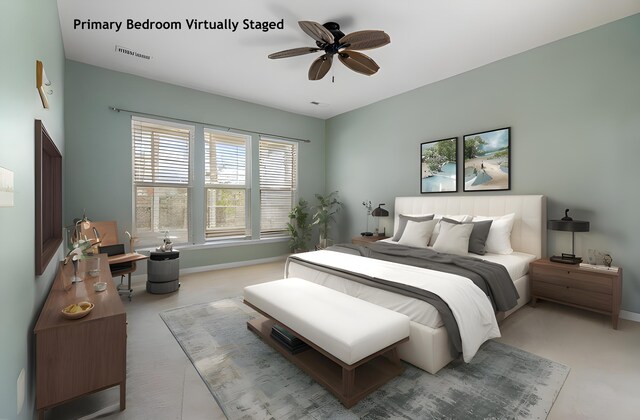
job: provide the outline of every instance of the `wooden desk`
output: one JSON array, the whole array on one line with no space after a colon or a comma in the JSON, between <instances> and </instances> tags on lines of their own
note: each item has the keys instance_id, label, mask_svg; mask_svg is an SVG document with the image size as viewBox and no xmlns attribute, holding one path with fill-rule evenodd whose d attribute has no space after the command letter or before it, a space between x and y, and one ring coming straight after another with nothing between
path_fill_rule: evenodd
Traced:
<instances>
[{"instance_id":1,"label":"wooden desk","mask_svg":"<svg viewBox=\"0 0 640 420\"><path fill-rule=\"evenodd\" d=\"M72 285L65 290L65 286L73 275L72 264L64 265L60 263L57 274L34 329L36 340L36 407L39 419L44 419L44 411L61 404L85 395L118 385L120 386L120 410L124 410L126 403L126 314L124 306L112 280L106 255L100 255L100 277L85 277L84 281ZM74 320L65 319L61 313L62 308L81 301L88 301L94 303L95 307L89 314L82 318ZM95 292L93 286L96 281L106 282L107 288L102 292ZM85 262L81 260L79 273L85 271L81 265Z\"/></svg>"},{"instance_id":2,"label":"wooden desk","mask_svg":"<svg viewBox=\"0 0 640 420\"><path fill-rule=\"evenodd\" d=\"M129 269L114 271L112 274L115 276L122 276L120 284L116 287L118 292L127 294L130 301L132 295L131 278L131 273L136 270L136 262L147 259L149 257L135 252L131 252L129 253L121 254L110 256L108 258L108 262L110 266L113 264L129 263L129 262L133 263L131 268ZM126 286L122 283L122 279L126 273L128 276L128 281Z\"/></svg>"},{"instance_id":3,"label":"wooden desk","mask_svg":"<svg viewBox=\"0 0 640 420\"><path fill-rule=\"evenodd\" d=\"M148 259L148 256L134 252L124 254L109 256L108 261L109 264L113 264L129 262L134 262L142 260Z\"/></svg>"}]
</instances>

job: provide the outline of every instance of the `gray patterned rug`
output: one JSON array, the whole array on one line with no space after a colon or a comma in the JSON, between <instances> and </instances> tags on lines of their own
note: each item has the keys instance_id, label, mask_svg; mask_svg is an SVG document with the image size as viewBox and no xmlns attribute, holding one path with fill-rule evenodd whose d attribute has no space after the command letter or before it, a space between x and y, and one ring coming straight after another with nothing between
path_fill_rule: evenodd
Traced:
<instances>
[{"instance_id":1,"label":"gray patterned rug","mask_svg":"<svg viewBox=\"0 0 640 420\"><path fill-rule=\"evenodd\" d=\"M395 378L348 410L343 407L334 396L267 345L246 328L246 321L255 314L238 299L227 299L209 303L192 305L163 312L161 316L197 370L221 408L229 419L459 419L545 419L569 372L569 367L537 356L507 345L492 341L485 343L469 365L456 360L433 376L410 365L400 377Z\"/></svg>"}]
</instances>

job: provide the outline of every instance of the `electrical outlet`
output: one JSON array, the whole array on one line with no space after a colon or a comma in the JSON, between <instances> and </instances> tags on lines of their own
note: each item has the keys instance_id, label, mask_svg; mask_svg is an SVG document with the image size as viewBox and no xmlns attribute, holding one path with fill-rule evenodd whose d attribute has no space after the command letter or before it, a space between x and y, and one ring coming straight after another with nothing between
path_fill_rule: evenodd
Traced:
<instances>
[{"instance_id":1,"label":"electrical outlet","mask_svg":"<svg viewBox=\"0 0 640 420\"><path fill-rule=\"evenodd\" d=\"M23 408L25 397L26 388L25 387L25 372L24 367L20 372L17 381L17 414L20 414Z\"/></svg>"}]
</instances>

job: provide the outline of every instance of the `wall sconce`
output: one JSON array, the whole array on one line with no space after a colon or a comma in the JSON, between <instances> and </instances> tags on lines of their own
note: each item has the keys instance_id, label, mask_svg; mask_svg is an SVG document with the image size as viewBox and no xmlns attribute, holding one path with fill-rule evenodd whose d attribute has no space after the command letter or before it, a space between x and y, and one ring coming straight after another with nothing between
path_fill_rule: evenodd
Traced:
<instances>
[{"instance_id":1,"label":"wall sconce","mask_svg":"<svg viewBox=\"0 0 640 420\"><path fill-rule=\"evenodd\" d=\"M52 95L53 93L50 80L47 78L45 70L42 62L36 59L36 86L40 96L42 104L45 109L49 109L48 99L46 95Z\"/></svg>"}]
</instances>

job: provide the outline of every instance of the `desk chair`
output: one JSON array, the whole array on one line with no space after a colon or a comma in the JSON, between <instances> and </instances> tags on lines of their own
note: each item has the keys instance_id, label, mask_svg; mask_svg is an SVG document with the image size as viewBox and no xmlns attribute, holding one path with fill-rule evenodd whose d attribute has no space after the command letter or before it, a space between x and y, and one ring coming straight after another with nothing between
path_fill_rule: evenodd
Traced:
<instances>
[{"instance_id":1,"label":"desk chair","mask_svg":"<svg viewBox=\"0 0 640 420\"><path fill-rule=\"evenodd\" d=\"M121 255L125 254L125 247L118 239L118 230L116 221L92 221L87 224L89 225L81 224L81 234L88 239L99 241L98 252L105 253L109 256ZM132 297L131 275L136 269L136 261L127 261L125 262L110 263L110 268L113 277L121 276L120 283L117 287L118 293L127 295L130 301ZM128 275L128 280L126 286L124 283L124 275ZM135 251L131 248L130 252Z\"/></svg>"},{"instance_id":2,"label":"desk chair","mask_svg":"<svg viewBox=\"0 0 640 420\"><path fill-rule=\"evenodd\" d=\"M113 277L121 276L120 283L117 287L118 293L127 293L130 301L132 297L131 276L131 273L136 270L136 261L130 261L126 262L109 264L112 276ZM105 253L109 256L121 255L125 254L124 244L112 244L114 245L98 246L99 253ZM123 284L125 274L128 277L127 285Z\"/></svg>"}]
</instances>

